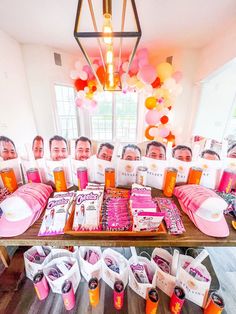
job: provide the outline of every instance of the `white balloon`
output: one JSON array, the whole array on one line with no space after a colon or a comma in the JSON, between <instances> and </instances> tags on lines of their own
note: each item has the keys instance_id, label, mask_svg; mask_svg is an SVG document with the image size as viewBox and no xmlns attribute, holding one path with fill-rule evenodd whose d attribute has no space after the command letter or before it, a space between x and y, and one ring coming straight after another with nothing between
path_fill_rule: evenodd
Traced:
<instances>
[{"instance_id":1,"label":"white balloon","mask_svg":"<svg viewBox=\"0 0 236 314\"><path fill-rule=\"evenodd\" d=\"M83 90L79 90L81 91L77 92L77 97L80 98L84 98L85 96L85 92Z\"/></svg>"},{"instance_id":2,"label":"white balloon","mask_svg":"<svg viewBox=\"0 0 236 314\"><path fill-rule=\"evenodd\" d=\"M164 87L168 89L174 89L176 85L176 81L172 78L169 78L165 80L163 86Z\"/></svg>"},{"instance_id":3,"label":"white balloon","mask_svg":"<svg viewBox=\"0 0 236 314\"><path fill-rule=\"evenodd\" d=\"M79 74L77 70L72 70L71 69L70 74L71 79L76 80L79 76Z\"/></svg>"},{"instance_id":4,"label":"white balloon","mask_svg":"<svg viewBox=\"0 0 236 314\"><path fill-rule=\"evenodd\" d=\"M156 132L157 128L154 128L154 127L150 129L149 132L150 135L155 137L156 136Z\"/></svg>"},{"instance_id":5,"label":"white balloon","mask_svg":"<svg viewBox=\"0 0 236 314\"><path fill-rule=\"evenodd\" d=\"M121 75L121 81L122 83L129 82L127 81L131 78L130 77L128 74L124 73Z\"/></svg>"},{"instance_id":6,"label":"white balloon","mask_svg":"<svg viewBox=\"0 0 236 314\"><path fill-rule=\"evenodd\" d=\"M75 68L80 71L81 69L82 71L83 65L80 61L76 61L75 64Z\"/></svg>"},{"instance_id":7,"label":"white balloon","mask_svg":"<svg viewBox=\"0 0 236 314\"><path fill-rule=\"evenodd\" d=\"M147 94L152 94L153 92L153 87L152 86L148 84L148 85L145 86L144 89Z\"/></svg>"},{"instance_id":8,"label":"white balloon","mask_svg":"<svg viewBox=\"0 0 236 314\"><path fill-rule=\"evenodd\" d=\"M79 76L81 80L85 80L84 81L88 79L88 75L87 72L81 70L80 72L79 70Z\"/></svg>"},{"instance_id":9,"label":"white balloon","mask_svg":"<svg viewBox=\"0 0 236 314\"><path fill-rule=\"evenodd\" d=\"M128 69L129 62L124 62L122 66L122 69L125 73Z\"/></svg>"}]
</instances>

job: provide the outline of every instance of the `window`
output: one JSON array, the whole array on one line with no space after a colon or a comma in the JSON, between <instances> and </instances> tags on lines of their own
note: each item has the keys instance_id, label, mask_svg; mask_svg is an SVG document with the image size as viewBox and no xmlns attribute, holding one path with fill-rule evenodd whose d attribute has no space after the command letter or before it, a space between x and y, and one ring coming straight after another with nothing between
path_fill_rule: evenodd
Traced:
<instances>
[{"instance_id":1,"label":"window","mask_svg":"<svg viewBox=\"0 0 236 314\"><path fill-rule=\"evenodd\" d=\"M135 142L137 138L137 133L138 97L137 93L131 93L113 92L115 93L108 92L104 92L99 94L98 99L98 108L96 112L90 114L90 130L91 138L96 140L109 141L116 139L122 142Z\"/></svg>"},{"instance_id":2,"label":"window","mask_svg":"<svg viewBox=\"0 0 236 314\"><path fill-rule=\"evenodd\" d=\"M55 89L56 99L57 109L59 128L59 134L67 139L77 138L78 136L77 117L77 112L74 100L75 99L75 95L74 88L69 86L61 85L55 85Z\"/></svg>"},{"instance_id":3,"label":"window","mask_svg":"<svg viewBox=\"0 0 236 314\"><path fill-rule=\"evenodd\" d=\"M214 139L221 142L225 138L235 137L236 123L235 115L236 105L236 91L235 87L236 77L236 58L235 58L207 78L202 83L202 88L200 102L195 125L194 134Z\"/></svg>"}]
</instances>

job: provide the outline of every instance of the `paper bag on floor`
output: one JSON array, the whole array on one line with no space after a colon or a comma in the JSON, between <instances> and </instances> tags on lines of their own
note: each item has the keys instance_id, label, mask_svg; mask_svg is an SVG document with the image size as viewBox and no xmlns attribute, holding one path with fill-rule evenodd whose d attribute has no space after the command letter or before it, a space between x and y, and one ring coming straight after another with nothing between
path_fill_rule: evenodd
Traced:
<instances>
[{"instance_id":1,"label":"paper bag on floor","mask_svg":"<svg viewBox=\"0 0 236 314\"><path fill-rule=\"evenodd\" d=\"M86 280L87 281L88 281L92 278L96 278L99 280L100 280L102 271L102 255L101 248L99 247L85 247L81 246L79 250L79 261L80 265L81 273ZM93 254L95 253L98 258L98 260L93 263L86 260L85 261L85 256L91 253L91 252L95 252L91 254Z\"/></svg>"},{"instance_id":2,"label":"paper bag on floor","mask_svg":"<svg viewBox=\"0 0 236 314\"><path fill-rule=\"evenodd\" d=\"M137 260L133 255L129 260L128 262L129 266L129 285L133 291L134 291L143 298L146 299L147 293L149 289L153 287L153 283L152 285L155 269L150 260L145 257L139 256L137 256ZM149 281L148 283L140 283L136 278L131 268L131 265L137 265L137 262L147 266L145 267L147 273Z\"/></svg>"},{"instance_id":3,"label":"paper bag on floor","mask_svg":"<svg viewBox=\"0 0 236 314\"><path fill-rule=\"evenodd\" d=\"M128 282L128 265L127 261L125 257L119 253L109 248L103 251L102 258L102 278L113 290L114 288L114 284L117 280L121 280L123 283L125 288ZM112 263L116 265L118 265L119 271L117 268L117 272L108 267L107 263Z\"/></svg>"},{"instance_id":4,"label":"paper bag on floor","mask_svg":"<svg viewBox=\"0 0 236 314\"><path fill-rule=\"evenodd\" d=\"M151 257L151 261L156 270L154 276L153 280L154 286L156 286L160 289L170 297L172 296L174 289L176 285L176 277L171 275L170 272L168 273L161 269L155 261L155 257L158 256L169 264L169 271L171 268L172 260L172 256L167 250L159 248L155 248L153 252Z\"/></svg>"},{"instance_id":5,"label":"paper bag on floor","mask_svg":"<svg viewBox=\"0 0 236 314\"><path fill-rule=\"evenodd\" d=\"M187 272L183 267L184 267L193 261L192 257L185 255L180 255L180 266L177 275L177 285L181 287L185 292L185 297L189 300L198 305L204 308L206 303L211 282L211 276L204 265L201 264L197 266L196 270L192 270L194 277Z\"/></svg>"},{"instance_id":6,"label":"paper bag on floor","mask_svg":"<svg viewBox=\"0 0 236 314\"><path fill-rule=\"evenodd\" d=\"M42 247L36 246L34 246L24 252L24 259L26 275L30 280L33 280L34 276L40 271L42 271L46 264L50 261L52 257L51 252L51 247L47 246Z\"/></svg>"},{"instance_id":7,"label":"paper bag on floor","mask_svg":"<svg viewBox=\"0 0 236 314\"><path fill-rule=\"evenodd\" d=\"M63 256L65 257L61 257L54 259L50 262L44 267L43 272L53 292L61 294L62 292L62 287L65 281L68 280L72 282L74 293L77 289L81 278L78 261L75 258L71 257L67 257Z\"/></svg>"}]
</instances>

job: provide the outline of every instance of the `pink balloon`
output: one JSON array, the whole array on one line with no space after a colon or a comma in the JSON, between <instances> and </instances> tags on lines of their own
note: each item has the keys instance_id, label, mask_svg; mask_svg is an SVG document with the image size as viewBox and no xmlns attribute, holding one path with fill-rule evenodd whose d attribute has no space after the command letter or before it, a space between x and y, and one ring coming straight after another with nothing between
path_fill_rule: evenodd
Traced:
<instances>
[{"instance_id":1,"label":"pink balloon","mask_svg":"<svg viewBox=\"0 0 236 314\"><path fill-rule=\"evenodd\" d=\"M160 115L158 111L156 110L149 110L146 114L145 119L146 123L150 125L154 125L158 123L160 119Z\"/></svg>"},{"instance_id":2,"label":"pink balloon","mask_svg":"<svg viewBox=\"0 0 236 314\"><path fill-rule=\"evenodd\" d=\"M139 71L141 80L145 83L147 84L151 84L156 78L156 70L154 66L150 65L146 65L142 67Z\"/></svg>"},{"instance_id":3,"label":"pink balloon","mask_svg":"<svg viewBox=\"0 0 236 314\"><path fill-rule=\"evenodd\" d=\"M97 101L93 100L92 99L90 105L92 108L96 108L97 106Z\"/></svg>"},{"instance_id":4,"label":"pink balloon","mask_svg":"<svg viewBox=\"0 0 236 314\"><path fill-rule=\"evenodd\" d=\"M140 58L138 62L138 65L139 69L140 69L145 66L148 65L149 61L148 62L148 58L144 57L142 58Z\"/></svg>"},{"instance_id":5,"label":"pink balloon","mask_svg":"<svg viewBox=\"0 0 236 314\"><path fill-rule=\"evenodd\" d=\"M134 58L131 64L130 68L130 72L134 75L136 75L138 72L139 68L138 59L136 58Z\"/></svg>"},{"instance_id":6,"label":"pink balloon","mask_svg":"<svg viewBox=\"0 0 236 314\"><path fill-rule=\"evenodd\" d=\"M143 48L139 50L138 50L136 54L137 58L140 59L144 58L148 59L148 52L147 48Z\"/></svg>"},{"instance_id":7,"label":"pink balloon","mask_svg":"<svg viewBox=\"0 0 236 314\"><path fill-rule=\"evenodd\" d=\"M100 63L98 59L95 59L93 62L93 64L95 64L99 65Z\"/></svg>"},{"instance_id":8,"label":"pink balloon","mask_svg":"<svg viewBox=\"0 0 236 314\"><path fill-rule=\"evenodd\" d=\"M159 132L159 134L161 137L165 137L169 135L170 131L169 129L165 128L161 128Z\"/></svg>"},{"instance_id":9,"label":"pink balloon","mask_svg":"<svg viewBox=\"0 0 236 314\"><path fill-rule=\"evenodd\" d=\"M88 79L92 79L94 76L92 71L89 65L84 65L83 67L83 71L87 73L88 75Z\"/></svg>"},{"instance_id":10,"label":"pink balloon","mask_svg":"<svg viewBox=\"0 0 236 314\"><path fill-rule=\"evenodd\" d=\"M178 83L181 81L181 80L183 76L183 75L181 71L176 71L172 76L172 78L174 78L177 84Z\"/></svg>"},{"instance_id":11,"label":"pink balloon","mask_svg":"<svg viewBox=\"0 0 236 314\"><path fill-rule=\"evenodd\" d=\"M76 106L80 108L83 106L83 100L81 98L77 98L75 101Z\"/></svg>"}]
</instances>

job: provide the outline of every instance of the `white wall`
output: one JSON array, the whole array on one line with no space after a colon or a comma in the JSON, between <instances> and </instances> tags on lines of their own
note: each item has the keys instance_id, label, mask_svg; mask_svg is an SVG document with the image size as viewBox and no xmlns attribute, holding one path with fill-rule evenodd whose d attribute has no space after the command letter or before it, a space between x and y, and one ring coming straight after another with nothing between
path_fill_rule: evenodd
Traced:
<instances>
[{"instance_id":1,"label":"white wall","mask_svg":"<svg viewBox=\"0 0 236 314\"><path fill-rule=\"evenodd\" d=\"M199 81L205 79L209 75L227 63L231 60L236 57L236 20L230 27L225 30L213 40L205 47L200 51L199 60L199 66L196 78Z\"/></svg>"},{"instance_id":2,"label":"white wall","mask_svg":"<svg viewBox=\"0 0 236 314\"><path fill-rule=\"evenodd\" d=\"M216 139L220 142L223 138L232 109L234 98L236 94L235 67L235 61L231 61L236 58L236 21L229 28L225 30L199 52L199 66L196 75L196 81L199 87L199 101L197 104L196 117L192 124L192 132L195 134ZM222 73L223 81L220 81L219 73ZM217 84L213 81L218 80Z\"/></svg>"},{"instance_id":3,"label":"white wall","mask_svg":"<svg viewBox=\"0 0 236 314\"><path fill-rule=\"evenodd\" d=\"M24 143L32 140L32 135L35 135L36 131L30 99L23 61L21 48L18 42L5 33L0 30L0 134L10 137L15 143L17 147L23 145Z\"/></svg>"},{"instance_id":4,"label":"white wall","mask_svg":"<svg viewBox=\"0 0 236 314\"><path fill-rule=\"evenodd\" d=\"M50 47L38 45L22 45L24 61L31 97L32 105L36 123L37 133L47 139L58 133L58 123L55 119L56 102L55 97L54 84L58 83L73 86L73 82L70 78L70 70L74 69L75 56L65 53ZM54 58L54 52L61 54L62 66L55 65Z\"/></svg>"}]
</instances>

